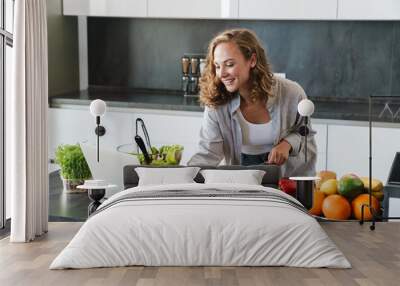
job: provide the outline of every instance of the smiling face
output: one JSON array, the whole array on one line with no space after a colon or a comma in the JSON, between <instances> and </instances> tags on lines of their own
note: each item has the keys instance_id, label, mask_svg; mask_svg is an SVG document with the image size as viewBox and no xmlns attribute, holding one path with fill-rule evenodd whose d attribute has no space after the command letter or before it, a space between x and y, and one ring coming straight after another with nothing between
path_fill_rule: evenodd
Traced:
<instances>
[{"instance_id":1,"label":"smiling face","mask_svg":"<svg viewBox=\"0 0 400 286\"><path fill-rule=\"evenodd\" d=\"M250 85L249 81L250 77L250 70L254 67L256 63L256 58L254 53L248 61L242 53L236 43L232 42L224 42L217 45L214 50L214 63L215 71L217 78L219 78L229 92L234 92L239 91L241 95L247 94L250 89Z\"/></svg>"},{"instance_id":2,"label":"smiling face","mask_svg":"<svg viewBox=\"0 0 400 286\"><path fill-rule=\"evenodd\" d=\"M210 41L207 51L206 64L202 75L199 80L200 88L200 102L209 107L215 107L223 105L235 98L235 92L239 91L242 99L246 102L253 103L257 101L265 102L269 96L273 96L272 87L274 83L273 74L266 57L266 53L260 41L252 31L247 29L233 29L224 31L217 35Z\"/></svg>"}]
</instances>

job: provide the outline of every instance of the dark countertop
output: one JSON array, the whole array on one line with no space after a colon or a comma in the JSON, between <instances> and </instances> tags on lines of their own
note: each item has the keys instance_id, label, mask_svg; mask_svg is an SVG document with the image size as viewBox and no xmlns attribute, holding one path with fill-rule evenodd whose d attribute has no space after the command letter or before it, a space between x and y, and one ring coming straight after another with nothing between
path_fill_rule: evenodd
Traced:
<instances>
[{"instance_id":1,"label":"dark countertop","mask_svg":"<svg viewBox=\"0 0 400 286\"><path fill-rule=\"evenodd\" d=\"M100 88L89 88L88 90L49 97L49 103L50 107L62 107L62 105L85 105L89 106L90 102L95 99L101 99L106 101L108 107L129 108L160 109L165 110L192 111L200 112L204 110L200 105L197 97L184 97L182 92L177 91L165 90L130 89Z\"/></svg>"},{"instance_id":2,"label":"dark countertop","mask_svg":"<svg viewBox=\"0 0 400 286\"><path fill-rule=\"evenodd\" d=\"M182 92L178 91L164 90L131 89L95 87L87 90L59 95L49 97L49 107L62 107L66 105L89 105L93 99L101 99L107 102L107 107L154 109L184 111L194 111L199 112L203 111L196 97L184 97ZM368 116L369 108L368 97L347 98L337 97L322 96L320 97L309 97L315 103L315 111L312 118L321 119L368 121ZM400 123L400 97L394 97L394 99L375 98L372 112L373 116L373 121L380 122L389 122ZM384 108L387 100L392 113L387 109L382 116L379 116Z\"/></svg>"}]
</instances>

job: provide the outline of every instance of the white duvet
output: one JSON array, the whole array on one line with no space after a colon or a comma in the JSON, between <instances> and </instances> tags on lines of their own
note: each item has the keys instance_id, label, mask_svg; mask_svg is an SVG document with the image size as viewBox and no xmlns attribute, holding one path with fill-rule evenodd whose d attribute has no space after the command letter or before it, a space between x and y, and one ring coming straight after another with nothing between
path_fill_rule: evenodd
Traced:
<instances>
[{"instance_id":1,"label":"white duvet","mask_svg":"<svg viewBox=\"0 0 400 286\"><path fill-rule=\"evenodd\" d=\"M295 200L281 191L261 186L232 184L177 184L161 186L137 187L123 191L113 196L99 207L105 209L89 218L72 240L50 265L50 269L106 267L135 265L156 266L278 266L351 268L350 263L327 235L314 218L290 205L253 198L174 198L146 199L120 202L112 205L117 199L131 192L177 190L201 190L213 188L220 190L262 190Z\"/></svg>"}]
</instances>

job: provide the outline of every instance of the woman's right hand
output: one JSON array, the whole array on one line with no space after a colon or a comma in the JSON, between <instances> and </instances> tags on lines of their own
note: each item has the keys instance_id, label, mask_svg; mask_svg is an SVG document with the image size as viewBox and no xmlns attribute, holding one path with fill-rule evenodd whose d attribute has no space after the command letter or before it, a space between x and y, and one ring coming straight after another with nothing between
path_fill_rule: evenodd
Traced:
<instances>
[{"instance_id":1,"label":"woman's right hand","mask_svg":"<svg viewBox=\"0 0 400 286\"><path fill-rule=\"evenodd\" d=\"M290 149L291 151L291 146L286 140L282 140L279 144L272 148L268 156L267 164L271 164L282 165L288 160Z\"/></svg>"}]
</instances>

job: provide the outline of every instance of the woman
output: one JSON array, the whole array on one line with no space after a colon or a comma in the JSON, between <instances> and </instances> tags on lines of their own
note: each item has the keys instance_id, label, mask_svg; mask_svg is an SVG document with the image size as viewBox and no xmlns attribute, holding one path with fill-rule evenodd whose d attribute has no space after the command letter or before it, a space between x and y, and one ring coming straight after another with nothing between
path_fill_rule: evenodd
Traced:
<instances>
[{"instance_id":1,"label":"woman","mask_svg":"<svg viewBox=\"0 0 400 286\"><path fill-rule=\"evenodd\" d=\"M224 157L226 164L239 165L250 165L267 163L281 165L283 176L306 175L315 175L316 149L313 130L310 134L308 144L307 163L304 159L304 148L301 148L302 138L298 131L302 123L297 112L297 104L306 97L304 90L295 82L273 76L263 48L255 35L251 31L244 29L227 30L216 37L209 43L206 67L200 82L201 93L200 98L201 103L205 105L203 124L200 133L199 151L189 160L188 165L218 165Z\"/></svg>"}]
</instances>

